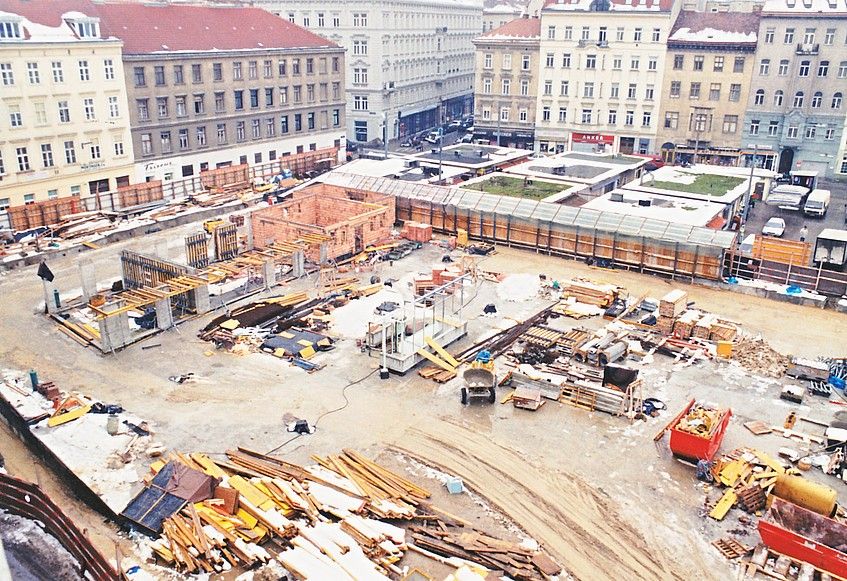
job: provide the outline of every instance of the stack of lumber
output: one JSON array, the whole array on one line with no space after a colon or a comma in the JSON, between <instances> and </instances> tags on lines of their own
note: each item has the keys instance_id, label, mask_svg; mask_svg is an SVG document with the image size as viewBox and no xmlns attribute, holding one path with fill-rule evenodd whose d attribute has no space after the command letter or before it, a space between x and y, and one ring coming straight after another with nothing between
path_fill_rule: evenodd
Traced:
<instances>
[{"instance_id":1,"label":"stack of lumber","mask_svg":"<svg viewBox=\"0 0 847 581\"><path fill-rule=\"evenodd\" d=\"M447 370L432 366L427 366L418 371L419 376L425 379L431 379L437 383L445 383L456 377L456 372Z\"/></svg>"},{"instance_id":2,"label":"stack of lumber","mask_svg":"<svg viewBox=\"0 0 847 581\"><path fill-rule=\"evenodd\" d=\"M562 337L562 333L558 331L542 326L534 326L527 330L521 337L522 340L526 342L544 349L549 348L559 342Z\"/></svg>"},{"instance_id":3,"label":"stack of lumber","mask_svg":"<svg viewBox=\"0 0 847 581\"><path fill-rule=\"evenodd\" d=\"M446 523L438 519L433 525L425 527L413 526L410 531L414 546L409 547L450 558L456 558L482 565L494 571L502 571L512 579L525 580L553 577L562 572L562 567L544 552L530 549L519 544L491 537L470 527Z\"/></svg>"},{"instance_id":4,"label":"stack of lumber","mask_svg":"<svg viewBox=\"0 0 847 581\"><path fill-rule=\"evenodd\" d=\"M582 280L574 280L566 283L561 287L563 296L568 296L576 298L578 302L596 306L606 308L617 298L619 289L615 285L603 284Z\"/></svg>"},{"instance_id":5,"label":"stack of lumber","mask_svg":"<svg viewBox=\"0 0 847 581\"><path fill-rule=\"evenodd\" d=\"M712 326L718 324L718 317L713 314L704 314L696 323L692 332L691 336L695 338L705 339L709 340L712 332Z\"/></svg>"},{"instance_id":6,"label":"stack of lumber","mask_svg":"<svg viewBox=\"0 0 847 581\"><path fill-rule=\"evenodd\" d=\"M674 289L666 294L660 301L659 306L659 315L666 317L678 317L686 309L688 298L687 292L680 289Z\"/></svg>"},{"instance_id":7,"label":"stack of lumber","mask_svg":"<svg viewBox=\"0 0 847 581\"><path fill-rule=\"evenodd\" d=\"M674 321L673 328L673 335L682 338L690 338L696 325L702 317L702 313L697 310L690 309L685 311Z\"/></svg>"},{"instance_id":8,"label":"stack of lumber","mask_svg":"<svg viewBox=\"0 0 847 581\"><path fill-rule=\"evenodd\" d=\"M675 322L675 318L661 315L657 319L656 328L659 332L666 335L670 335L673 331L673 327Z\"/></svg>"},{"instance_id":9,"label":"stack of lumber","mask_svg":"<svg viewBox=\"0 0 847 581\"><path fill-rule=\"evenodd\" d=\"M720 320L710 326L710 334L709 338L714 341L733 341L736 337L738 333L738 327L734 324L728 321Z\"/></svg>"},{"instance_id":10,"label":"stack of lumber","mask_svg":"<svg viewBox=\"0 0 847 581\"><path fill-rule=\"evenodd\" d=\"M562 385L560 401L567 404L590 411L602 411L617 416L623 415L630 411L640 410L642 406L641 398L631 385L626 392L585 381L577 382L567 382Z\"/></svg>"},{"instance_id":11,"label":"stack of lumber","mask_svg":"<svg viewBox=\"0 0 847 581\"><path fill-rule=\"evenodd\" d=\"M424 243L432 241L432 225L410 221L404 223L403 230L400 232L402 237L408 240Z\"/></svg>"}]
</instances>

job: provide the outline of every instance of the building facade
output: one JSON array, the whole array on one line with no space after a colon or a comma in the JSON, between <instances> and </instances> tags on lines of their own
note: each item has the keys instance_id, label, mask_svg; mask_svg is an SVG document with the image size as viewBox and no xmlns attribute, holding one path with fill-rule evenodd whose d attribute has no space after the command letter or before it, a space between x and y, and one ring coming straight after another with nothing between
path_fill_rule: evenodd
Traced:
<instances>
[{"instance_id":1,"label":"building facade","mask_svg":"<svg viewBox=\"0 0 847 581\"><path fill-rule=\"evenodd\" d=\"M644 154L657 151L656 137L659 125L659 102L663 81L668 34L679 10L679 3L672 0L643 0L637 3L620 0L549 0L541 12L541 29L538 102L536 117L536 143L541 151L607 151Z\"/></svg>"},{"instance_id":2,"label":"building facade","mask_svg":"<svg viewBox=\"0 0 847 581\"><path fill-rule=\"evenodd\" d=\"M42 24L31 12L32 4L24 2L3 2L0 8L0 209L47 200L107 192L130 182L133 171L133 152L123 71L121 64L121 41L103 32L98 18L73 11Z\"/></svg>"},{"instance_id":3,"label":"building facade","mask_svg":"<svg viewBox=\"0 0 847 581\"><path fill-rule=\"evenodd\" d=\"M734 166L746 162L750 154L742 140L744 129L743 125L754 64L759 17L758 13L703 12L681 11L667 41L668 51L661 94L658 139L664 161L671 163L692 162Z\"/></svg>"},{"instance_id":4,"label":"building facade","mask_svg":"<svg viewBox=\"0 0 847 581\"><path fill-rule=\"evenodd\" d=\"M486 33L505 25L515 19L519 18L527 9L523 6L518 6L504 3L500 3L493 6L483 8L482 32Z\"/></svg>"},{"instance_id":5,"label":"building facade","mask_svg":"<svg viewBox=\"0 0 847 581\"><path fill-rule=\"evenodd\" d=\"M535 116L537 103L537 83L540 37L540 19L524 17L516 19L477 38L474 42L476 49L476 63L474 127L474 139L488 139L491 143L513 147L533 149Z\"/></svg>"},{"instance_id":6,"label":"building facade","mask_svg":"<svg viewBox=\"0 0 847 581\"><path fill-rule=\"evenodd\" d=\"M338 43L347 49L347 138L362 143L381 139L401 139L471 113L473 108L474 47L472 42L482 28L482 0L375 0L365 3L348 0L247 0L251 5L263 8Z\"/></svg>"},{"instance_id":7,"label":"building facade","mask_svg":"<svg viewBox=\"0 0 847 581\"><path fill-rule=\"evenodd\" d=\"M768 152L775 161L772 168L782 173L793 170L816 171L827 177L847 177L842 160L846 109L844 100L847 95L847 5L843 1L815 0L768 0L762 10L758 34L758 43L744 126L744 141L757 147L759 152Z\"/></svg>"}]
</instances>

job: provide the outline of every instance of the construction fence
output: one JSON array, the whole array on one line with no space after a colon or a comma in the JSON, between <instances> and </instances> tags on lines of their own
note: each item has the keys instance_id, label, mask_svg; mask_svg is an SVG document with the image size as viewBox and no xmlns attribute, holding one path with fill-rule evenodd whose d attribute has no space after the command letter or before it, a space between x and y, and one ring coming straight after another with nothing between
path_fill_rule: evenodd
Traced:
<instances>
[{"instance_id":1,"label":"construction fence","mask_svg":"<svg viewBox=\"0 0 847 581\"><path fill-rule=\"evenodd\" d=\"M748 280L759 280L780 285L787 285L799 287L805 290L816 292L829 297L838 297L847 296L847 273L829 270L819 266L808 266L786 262L758 258L754 256L735 255L726 257L725 275Z\"/></svg>"},{"instance_id":2,"label":"construction fence","mask_svg":"<svg viewBox=\"0 0 847 581\"><path fill-rule=\"evenodd\" d=\"M16 231L54 225L75 214L94 211L123 212L163 202L180 199L205 192L210 188L243 183L247 188L259 178L267 182L287 169L297 177L306 177L312 172L318 172L330 169L337 163L339 147L331 147L281 157L276 160L262 164L250 166L245 164L208 170L198 175L168 182L154 181L119 187L113 191L97 193L76 197L42 201L0 210L0 229L6 228Z\"/></svg>"}]
</instances>

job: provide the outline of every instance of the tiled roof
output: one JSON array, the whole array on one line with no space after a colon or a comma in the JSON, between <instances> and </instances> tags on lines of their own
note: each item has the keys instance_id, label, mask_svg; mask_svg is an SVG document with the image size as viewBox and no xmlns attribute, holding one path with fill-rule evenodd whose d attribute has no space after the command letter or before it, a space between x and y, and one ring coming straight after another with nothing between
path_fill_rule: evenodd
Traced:
<instances>
[{"instance_id":1,"label":"tiled roof","mask_svg":"<svg viewBox=\"0 0 847 581\"><path fill-rule=\"evenodd\" d=\"M681 11L669 34L669 42L705 44L756 44L760 17L759 13L723 12L712 13L708 12Z\"/></svg>"},{"instance_id":2,"label":"tiled roof","mask_svg":"<svg viewBox=\"0 0 847 581\"><path fill-rule=\"evenodd\" d=\"M248 50L252 49L337 47L334 43L290 22L261 9L244 7L217 7L174 5L148 5L136 3L97 3L87 0L0 0L0 11L18 14L34 23L54 27L60 26L63 13L76 12L100 19L101 37L114 36L124 41L124 54L141 54L158 52Z\"/></svg>"},{"instance_id":3,"label":"tiled roof","mask_svg":"<svg viewBox=\"0 0 847 581\"><path fill-rule=\"evenodd\" d=\"M482 35L481 38L498 37L502 38L506 37L527 38L540 38L540 34L541 26L539 18L517 18Z\"/></svg>"},{"instance_id":4,"label":"tiled roof","mask_svg":"<svg viewBox=\"0 0 847 581\"><path fill-rule=\"evenodd\" d=\"M596 5L608 5L608 11L615 12L667 12L671 10L674 0L545 0L544 5L544 10L559 11L597 11L601 13L606 10L597 10Z\"/></svg>"}]
</instances>

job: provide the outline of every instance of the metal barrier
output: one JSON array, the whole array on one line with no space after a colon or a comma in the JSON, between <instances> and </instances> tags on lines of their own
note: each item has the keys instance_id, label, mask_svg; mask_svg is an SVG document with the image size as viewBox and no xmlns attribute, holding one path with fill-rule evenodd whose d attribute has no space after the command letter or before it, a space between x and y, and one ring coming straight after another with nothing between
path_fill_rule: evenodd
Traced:
<instances>
[{"instance_id":1,"label":"metal barrier","mask_svg":"<svg viewBox=\"0 0 847 581\"><path fill-rule=\"evenodd\" d=\"M67 551L73 555L80 565L83 573L87 573L95 580L109 581L123 578L61 509L37 485L0 473L0 507L20 516L43 523L47 532L54 536Z\"/></svg>"}]
</instances>

